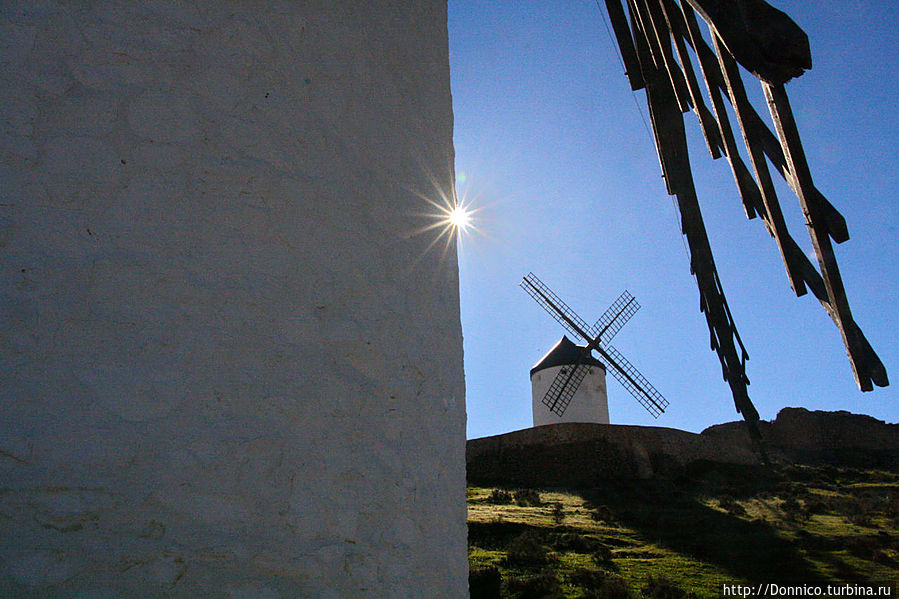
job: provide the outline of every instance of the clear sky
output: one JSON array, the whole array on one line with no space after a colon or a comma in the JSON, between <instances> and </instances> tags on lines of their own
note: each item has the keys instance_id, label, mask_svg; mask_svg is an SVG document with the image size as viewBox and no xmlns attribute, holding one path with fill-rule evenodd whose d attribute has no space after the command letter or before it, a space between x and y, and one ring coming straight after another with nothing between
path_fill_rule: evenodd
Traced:
<instances>
[{"instance_id":1,"label":"clear sky","mask_svg":"<svg viewBox=\"0 0 899 599\"><path fill-rule=\"evenodd\" d=\"M449 28L458 193L476 210L476 229L461 240L460 269L469 439L531 427L530 369L564 332L517 284L531 270L586 320L593 323L624 288L633 293L643 307L616 337L614 345L672 402L668 412L655 420L609 375L609 410L613 423L674 427L697 432L712 424L738 419L702 316L673 199L666 194L650 130L644 92L631 92L606 24L606 16L593 0L449 0ZM809 34L814 68L787 86L815 183L847 220L851 240L835 247L853 314L886 367L893 385L864 394L857 389L838 330L811 294L797 299L790 289L778 250L759 219L746 220L726 159L710 159L693 113L685 114L697 190L725 293L748 354L749 393L764 420L787 406L865 413L889 422L899 422L899 129L896 122L899 91L899 4L892 0L773 0L773 4L790 15ZM811 245L795 195L781 184L777 192L793 237L809 253ZM745 75L750 94L762 98L757 80ZM756 109L767 118L764 103Z\"/></svg>"}]
</instances>

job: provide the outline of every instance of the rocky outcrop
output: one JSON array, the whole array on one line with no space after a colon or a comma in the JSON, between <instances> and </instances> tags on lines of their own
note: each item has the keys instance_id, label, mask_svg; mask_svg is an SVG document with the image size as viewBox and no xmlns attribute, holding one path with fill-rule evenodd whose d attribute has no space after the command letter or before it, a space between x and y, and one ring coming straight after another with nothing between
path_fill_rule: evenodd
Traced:
<instances>
[{"instance_id":1,"label":"rocky outcrop","mask_svg":"<svg viewBox=\"0 0 899 599\"><path fill-rule=\"evenodd\" d=\"M869 416L845 412L810 411L803 408L783 408L773 422L762 422L761 431L766 443L773 455L792 462L895 470L899 470L899 424L889 424ZM749 441L742 423L735 422L710 427L702 432L703 436L717 439L719 443L748 445Z\"/></svg>"},{"instance_id":2,"label":"rocky outcrop","mask_svg":"<svg viewBox=\"0 0 899 599\"><path fill-rule=\"evenodd\" d=\"M499 435L470 440L467 444L468 481L474 484L491 484L575 487L595 486L605 479L664 477L676 476L692 465L705 462L743 466L761 465L760 457L753 449L744 424L740 421L712 426L699 434L669 428L581 423L569 423L541 426ZM813 412L800 408L785 408L773 422L762 422L761 430L768 455L777 461L899 470L899 425L885 423L869 416L838 412Z\"/></svg>"}]
</instances>

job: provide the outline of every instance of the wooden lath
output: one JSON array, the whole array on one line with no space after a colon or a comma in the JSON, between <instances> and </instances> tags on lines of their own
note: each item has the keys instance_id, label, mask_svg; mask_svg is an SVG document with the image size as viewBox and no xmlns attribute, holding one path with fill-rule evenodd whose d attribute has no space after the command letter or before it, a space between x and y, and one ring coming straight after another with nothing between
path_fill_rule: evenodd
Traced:
<instances>
[{"instance_id":1,"label":"wooden lath","mask_svg":"<svg viewBox=\"0 0 899 599\"><path fill-rule=\"evenodd\" d=\"M712 158L727 157L748 219L759 217L778 246L792 290L800 297L811 290L839 329L859 388L864 391L889 384L885 368L852 317L831 243L849 240L845 219L814 185L783 83L812 66L806 35L788 16L760 0L606 0L606 5L632 90L645 89L658 154L668 193L676 197L701 298L701 307L709 326L713 349L717 352L737 406L755 435L758 416L746 391L745 352L732 319L713 260L692 177L682 113L692 110L696 115ZM779 203L769 163L798 197L818 261L817 269L790 234ZM740 72L740 65L761 81L776 135L749 102ZM734 111L750 167L742 160L728 114L725 98ZM690 47L705 85L706 99L701 92ZM706 23L711 46L701 31L697 14Z\"/></svg>"}]
</instances>

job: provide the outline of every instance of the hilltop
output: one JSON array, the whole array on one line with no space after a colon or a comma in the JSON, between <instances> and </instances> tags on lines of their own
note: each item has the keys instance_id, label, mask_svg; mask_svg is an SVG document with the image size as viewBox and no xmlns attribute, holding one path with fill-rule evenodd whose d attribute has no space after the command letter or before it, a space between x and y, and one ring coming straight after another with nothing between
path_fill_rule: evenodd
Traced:
<instances>
[{"instance_id":1,"label":"hilltop","mask_svg":"<svg viewBox=\"0 0 899 599\"><path fill-rule=\"evenodd\" d=\"M697 434L667 428L581 424L552 425L468 441L471 597L597 597L607 599L688 599L722 597L725 585L818 585L826 596L827 585L867 585L877 593L895 593L899 554L899 427L866 416L788 408L762 427L772 465L761 465L740 422L717 425Z\"/></svg>"},{"instance_id":2,"label":"hilltop","mask_svg":"<svg viewBox=\"0 0 899 599\"><path fill-rule=\"evenodd\" d=\"M536 427L499 435L470 440L467 444L468 481L477 484L534 485L582 488L591 486L598 480L622 478L676 477L692 465L704 462L757 467L761 463L742 421L711 426L699 434L663 427L569 423ZM880 469L899 472L899 424L889 424L869 416L840 412L809 411L802 408L784 408L773 421L759 423L766 451L775 462Z\"/></svg>"}]
</instances>

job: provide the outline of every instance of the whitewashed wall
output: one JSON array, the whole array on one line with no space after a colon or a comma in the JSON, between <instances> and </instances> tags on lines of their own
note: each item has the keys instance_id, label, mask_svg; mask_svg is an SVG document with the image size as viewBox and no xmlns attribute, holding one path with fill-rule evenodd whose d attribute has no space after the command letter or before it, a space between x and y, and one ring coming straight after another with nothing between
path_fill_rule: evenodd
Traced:
<instances>
[{"instance_id":1,"label":"whitewashed wall","mask_svg":"<svg viewBox=\"0 0 899 599\"><path fill-rule=\"evenodd\" d=\"M457 597L466 595L463 373L455 252L431 248L428 234L413 235L429 206L420 198L452 187L452 124L445 1L389 2L83 1L0 3L0 597Z\"/></svg>"}]
</instances>

